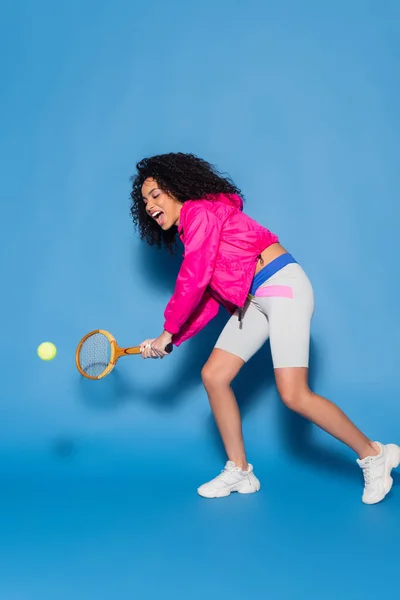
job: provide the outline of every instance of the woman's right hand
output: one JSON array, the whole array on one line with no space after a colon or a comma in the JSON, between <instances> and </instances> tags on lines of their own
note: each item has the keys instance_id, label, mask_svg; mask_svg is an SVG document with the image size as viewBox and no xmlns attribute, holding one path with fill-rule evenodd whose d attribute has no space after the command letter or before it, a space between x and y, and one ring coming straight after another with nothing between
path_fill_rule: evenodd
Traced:
<instances>
[{"instance_id":1,"label":"woman's right hand","mask_svg":"<svg viewBox=\"0 0 400 600\"><path fill-rule=\"evenodd\" d=\"M152 358L159 358L159 357L152 348L151 345L153 343L156 338L151 338L153 339L147 339L140 344L141 355L143 359Z\"/></svg>"}]
</instances>

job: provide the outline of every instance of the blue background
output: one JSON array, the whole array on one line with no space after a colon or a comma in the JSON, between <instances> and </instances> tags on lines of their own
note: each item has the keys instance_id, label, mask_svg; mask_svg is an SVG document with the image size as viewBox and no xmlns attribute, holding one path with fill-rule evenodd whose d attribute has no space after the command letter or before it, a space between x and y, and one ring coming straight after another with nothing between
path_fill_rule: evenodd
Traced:
<instances>
[{"instance_id":1,"label":"blue background","mask_svg":"<svg viewBox=\"0 0 400 600\"><path fill-rule=\"evenodd\" d=\"M278 2L270 0L134 3L122 0L57 3L21 1L3 7L0 28L1 80L1 258L2 370L0 436L0 597L9 600L116 598L247 598L257 594L277 600L357 598L399 597L391 572L398 563L399 477L389 498L376 508L361 505L362 481L353 453L280 405L274 386L268 345L246 366L235 385L243 413L248 454L262 482L261 494L207 502L196 495L197 486L217 474L225 459L200 380L200 371L227 316L223 313L203 332L164 361L121 360L112 375L99 383L81 379L73 359L79 338L92 329L107 328L124 347L158 335L180 260L144 246L132 228L129 211L130 176L143 156L172 151L195 152L229 173L246 195L246 211L274 231L306 270L315 289L316 309L313 323L311 380L314 390L337 402L368 436L383 442L400 441L398 280L399 98L400 5L395 1ZM39 360L35 350L41 341L55 342L59 354L50 364Z\"/></svg>"}]
</instances>

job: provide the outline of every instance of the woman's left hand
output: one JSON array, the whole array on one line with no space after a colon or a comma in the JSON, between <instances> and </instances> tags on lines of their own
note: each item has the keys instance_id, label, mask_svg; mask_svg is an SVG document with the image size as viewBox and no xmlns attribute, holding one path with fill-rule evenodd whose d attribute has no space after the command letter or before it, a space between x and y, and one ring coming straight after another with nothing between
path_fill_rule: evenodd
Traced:
<instances>
[{"instance_id":1,"label":"woman's left hand","mask_svg":"<svg viewBox=\"0 0 400 600\"><path fill-rule=\"evenodd\" d=\"M164 331L158 338L145 340L140 346L141 352L143 358L162 358L168 354L165 350L166 346L172 341L172 336L169 332Z\"/></svg>"}]
</instances>

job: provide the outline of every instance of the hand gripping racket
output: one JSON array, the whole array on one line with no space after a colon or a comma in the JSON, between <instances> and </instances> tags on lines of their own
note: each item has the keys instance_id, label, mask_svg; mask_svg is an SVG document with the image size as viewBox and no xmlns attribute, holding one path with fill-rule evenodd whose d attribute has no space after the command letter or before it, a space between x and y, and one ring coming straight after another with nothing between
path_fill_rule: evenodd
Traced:
<instances>
[{"instance_id":1,"label":"hand gripping racket","mask_svg":"<svg viewBox=\"0 0 400 600\"><path fill-rule=\"evenodd\" d=\"M79 343L76 352L76 366L80 373L85 377L92 380L98 380L110 374L119 359L123 356L141 354L140 346L125 348L119 347L113 335L104 330L94 330L83 337ZM172 342L166 346L165 351L171 354L173 347Z\"/></svg>"}]
</instances>

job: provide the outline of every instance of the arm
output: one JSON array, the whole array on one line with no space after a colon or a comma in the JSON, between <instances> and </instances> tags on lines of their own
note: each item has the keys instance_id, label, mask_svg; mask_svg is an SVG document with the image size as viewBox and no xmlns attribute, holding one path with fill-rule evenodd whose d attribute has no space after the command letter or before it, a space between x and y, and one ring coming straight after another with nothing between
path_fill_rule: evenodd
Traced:
<instances>
[{"instance_id":1,"label":"arm","mask_svg":"<svg viewBox=\"0 0 400 600\"><path fill-rule=\"evenodd\" d=\"M186 214L187 224L184 233L184 240L185 252L184 259L179 272L174 292L164 312L165 319L164 330L176 336L188 321L202 300L213 273L219 245L222 224L214 214L202 205L194 202ZM205 298L206 303L215 310L216 302L210 295L209 299Z\"/></svg>"},{"instance_id":2,"label":"arm","mask_svg":"<svg viewBox=\"0 0 400 600\"><path fill-rule=\"evenodd\" d=\"M202 329L214 318L217 316L220 306L219 302L211 296L208 290L206 290L198 306L187 321L181 328L178 334L174 335L170 341L176 346L180 345L185 341L197 334ZM199 317L201 313L201 320Z\"/></svg>"},{"instance_id":3,"label":"arm","mask_svg":"<svg viewBox=\"0 0 400 600\"><path fill-rule=\"evenodd\" d=\"M206 290L199 304L186 323L181 328L179 334L173 335L164 330L162 334L156 339L148 339L141 343L141 348L142 358L156 357L161 358L166 355L165 348L171 341L176 346L182 345L182 343L195 335L209 323L218 313L220 305L218 301L211 296L210 292Z\"/></svg>"}]
</instances>

